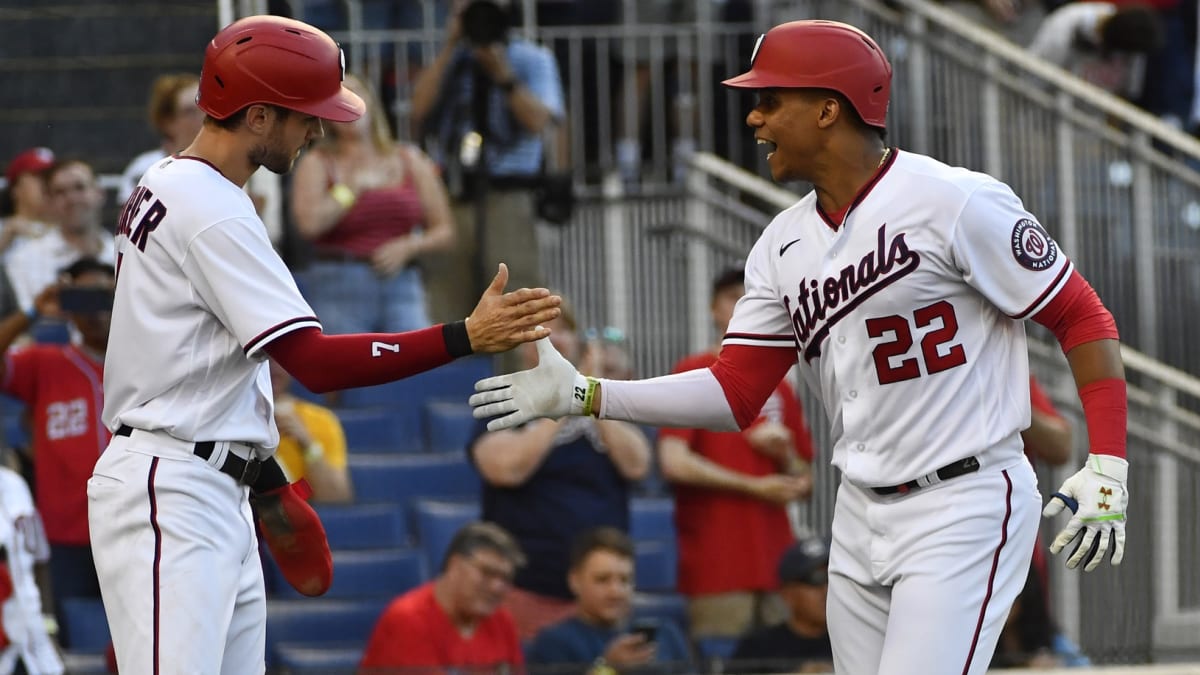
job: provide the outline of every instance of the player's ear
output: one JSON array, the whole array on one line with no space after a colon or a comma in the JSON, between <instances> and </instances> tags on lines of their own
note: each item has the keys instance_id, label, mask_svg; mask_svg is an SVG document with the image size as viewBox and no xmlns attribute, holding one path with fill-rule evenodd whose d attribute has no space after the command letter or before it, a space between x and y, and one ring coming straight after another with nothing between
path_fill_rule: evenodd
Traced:
<instances>
[{"instance_id":1,"label":"player's ear","mask_svg":"<svg viewBox=\"0 0 1200 675\"><path fill-rule=\"evenodd\" d=\"M247 107L245 117L245 126L256 134L265 134L276 116L276 112L273 107L266 104L253 104Z\"/></svg>"},{"instance_id":2,"label":"player's ear","mask_svg":"<svg viewBox=\"0 0 1200 675\"><path fill-rule=\"evenodd\" d=\"M818 106L818 115L817 124L819 128L826 128L832 126L837 119L842 116L844 111L838 98L830 96L820 100Z\"/></svg>"}]
</instances>

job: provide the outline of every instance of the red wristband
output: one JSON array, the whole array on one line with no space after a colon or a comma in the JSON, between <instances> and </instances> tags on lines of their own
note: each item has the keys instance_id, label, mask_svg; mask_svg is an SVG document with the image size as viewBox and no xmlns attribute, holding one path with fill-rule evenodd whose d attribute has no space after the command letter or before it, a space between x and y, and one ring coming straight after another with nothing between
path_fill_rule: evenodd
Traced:
<instances>
[{"instance_id":1,"label":"red wristband","mask_svg":"<svg viewBox=\"0 0 1200 675\"><path fill-rule=\"evenodd\" d=\"M1079 389L1079 393L1086 420L1091 453L1110 455L1125 458L1126 454L1127 421L1128 411L1126 381L1120 378L1108 378L1089 383Z\"/></svg>"}]
</instances>

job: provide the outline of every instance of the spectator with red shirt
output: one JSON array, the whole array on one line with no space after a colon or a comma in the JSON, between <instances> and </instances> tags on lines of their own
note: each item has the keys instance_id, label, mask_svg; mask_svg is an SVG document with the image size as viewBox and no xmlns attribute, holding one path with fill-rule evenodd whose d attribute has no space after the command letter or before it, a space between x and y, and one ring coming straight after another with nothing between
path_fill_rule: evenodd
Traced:
<instances>
[{"instance_id":1,"label":"spectator with red shirt","mask_svg":"<svg viewBox=\"0 0 1200 675\"><path fill-rule=\"evenodd\" d=\"M812 484L808 468L814 450L799 401L786 383L781 383L766 403L757 421L743 432L715 432L699 429L662 429L658 448L664 477L674 485L675 512L679 557L678 590L688 598L689 629L693 637L739 637L748 631L783 620L787 611L774 591L778 587L774 564L794 540L785 509L787 503L810 496ZM737 301L744 293L744 271L731 268L720 275L713 284L711 306L718 337L724 334ZM717 360L718 345L707 351L686 357L675 366L674 373L708 367Z\"/></svg>"},{"instance_id":2,"label":"spectator with red shirt","mask_svg":"<svg viewBox=\"0 0 1200 675\"><path fill-rule=\"evenodd\" d=\"M0 350L5 350L41 316L52 318L67 317L74 328L71 344L38 344L7 352L0 368L0 389L27 404L32 424L32 448L36 505L42 517L51 550L50 569L55 599L100 596L89 539L86 485L97 460L109 441L110 434L100 421L103 399L102 380L104 355L107 348L114 272L113 267L91 258L80 259L63 271L64 281L53 284L36 295L33 309L28 313L17 311L0 321ZM69 648L69 636L64 633L60 639ZM62 618L61 604L55 611Z\"/></svg>"},{"instance_id":3,"label":"spectator with red shirt","mask_svg":"<svg viewBox=\"0 0 1200 675\"><path fill-rule=\"evenodd\" d=\"M447 667L470 667L471 673L506 672L525 663L513 618L501 605L511 586L517 568L524 564L524 556L514 539L503 529L493 523L477 522L466 525L456 533L448 547L439 577L396 598L385 610L374 629L360 665L361 669L403 667L405 673L440 672Z\"/></svg>"}]
</instances>

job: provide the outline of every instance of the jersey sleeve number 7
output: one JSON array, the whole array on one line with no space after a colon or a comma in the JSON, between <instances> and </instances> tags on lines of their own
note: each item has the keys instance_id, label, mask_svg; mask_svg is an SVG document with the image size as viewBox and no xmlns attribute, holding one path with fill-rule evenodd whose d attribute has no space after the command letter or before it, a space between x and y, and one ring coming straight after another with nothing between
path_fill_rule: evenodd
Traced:
<instances>
[{"instance_id":1,"label":"jersey sleeve number 7","mask_svg":"<svg viewBox=\"0 0 1200 675\"><path fill-rule=\"evenodd\" d=\"M921 339L920 359L916 357L903 358L893 366L892 358L906 355L915 342L908 317L896 315L867 319L866 324L868 335L873 338L883 337L887 333L893 333L893 340L878 344L872 352L878 380L881 385L917 378L922 375L920 360L924 361L925 371L929 374L934 374L966 363L966 354L961 344L953 344L943 352L941 348L954 338L959 328L953 305L945 300L914 310L913 319L917 328L924 328L940 320L940 327L930 331Z\"/></svg>"}]
</instances>

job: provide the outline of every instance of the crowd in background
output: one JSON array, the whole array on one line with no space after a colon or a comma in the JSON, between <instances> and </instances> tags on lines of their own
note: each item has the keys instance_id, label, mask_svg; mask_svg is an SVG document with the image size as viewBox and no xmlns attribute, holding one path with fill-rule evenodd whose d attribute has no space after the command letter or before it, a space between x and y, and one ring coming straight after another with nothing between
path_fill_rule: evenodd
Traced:
<instances>
[{"instance_id":1,"label":"crowd in background","mask_svg":"<svg viewBox=\"0 0 1200 675\"><path fill-rule=\"evenodd\" d=\"M368 640L362 666L584 663L597 675L665 662L695 663L701 641L724 641L732 658L823 672L831 662L823 609L828 546L819 536L798 536L786 509L813 492L810 463L819 461L795 392L782 383L753 426L741 434L663 429L653 441L636 425L585 418L534 421L512 431L488 432L481 424L463 450L483 478L482 521L458 531L435 578L390 604ZM508 262L514 287L543 285L535 224L545 213L546 142L568 118L558 54L520 37L506 39L493 2L456 0L445 7L442 45L433 62L409 74L381 73L371 81L347 77L369 108L358 122L327 125L325 137L301 157L285 196L285 233L307 244L294 274L329 333L405 331L464 316L497 262ZM7 454L0 480L28 487L29 496L6 489L0 521L0 596L7 630L10 612L24 612L29 635L7 635L8 651L55 673L53 642L71 647L60 620L62 599L99 596L87 533L85 483L110 434L99 422L108 315L118 270L107 214L134 191L142 172L186 148L204 120L195 105L196 75L171 72L149 84L148 118L162 144L132 157L112 202L88 162L64 148L32 148L8 159L0 235L0 390L24 404L28 444ZM1150 3L963 0L945 3L1044 58L1186 130L1200 129L1200 103L1195 103L1196 0L1158 0ZM655 471L665 477L675 504L680 592L687 600L687 626L631 623L634 554L629 534L631 487ZM280 460L291 479L308 478L320 503L350 503L355 495L347 468L348 447L331 398L323 405L297 397L287 373L272 366ZM1070 664L1084 661L1053 623L1043 559L1035 554L1028 588L1014 608L995 660L997 666ZM620 341L587 334L587 322L566 310L553 327L555 346L583 372L608 378L631 375ZM1033 382L1034 424L1025 436L1029 456L1057 465L1069 459L1070 429ZM621 3L540 0L537 15L550 26L619 23ZM635 117L610 148L622 181L635 186L642 174L644 128ZM716 336L720 336L744 287L737 269L715 278L710 295ZM386 111L400 76L413 78L412 118L421 131L395 129ZM639 22L689 20L694 2L637 2ZM416 20L403 3L368 3L380 28L412 28ZM342 3L309 1L304 19L336 30ZM745 20L753 3L730 0L716 4L721 20ZM498 369L528 368L536 357L532 348L509 353ZM680 359L676 371L704 367L716 358L712 349ZM683 160L695 147L679 138L672 151ZM269 197L251 185L250 196L263 209ZM398 141L402 137L433 138L433 147ZM645 98L649 80L640 77L634 91Z\"/></svg>"}]
</instances>

